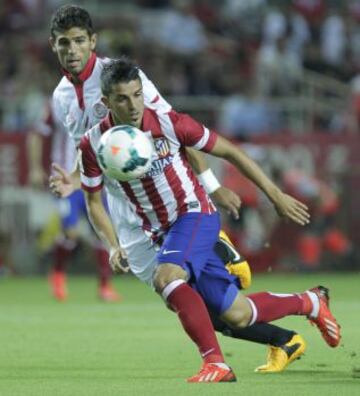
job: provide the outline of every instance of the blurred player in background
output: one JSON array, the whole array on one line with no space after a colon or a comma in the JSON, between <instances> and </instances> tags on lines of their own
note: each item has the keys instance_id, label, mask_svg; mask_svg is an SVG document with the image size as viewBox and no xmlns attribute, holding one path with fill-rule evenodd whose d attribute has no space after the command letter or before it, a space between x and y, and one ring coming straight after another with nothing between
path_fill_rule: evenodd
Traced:
<instances>
[{"instance_id":1,"label":"blurred player in background","mask_svg":"<svg viewBox=\"0 0 360 396\"><path fill-rule=\"evenodd\" d=\"M207 310L232 328L239 329L261 322L270 322L288 315L305 315L317 326L328 345L336 347L340 340L340 329L329 309L327 289L318 287L296 294L255 293L246 297L239 293L238 278L228 273L214 249L220 229L219 216L211 201L189 167L183 148L187 146L213 154L232 163L264 192L279 214L303 226L310 221L306 206L277 188L255 163L240 150L188 116L174 111L156 112L145 104L138 67L125 58L106 64L101 74L103 101L111 111L104 120L89 130L80 142L81 162L81 181L85 194L89 216L95 229L109 249L111 266L115 269L126 271L121 259L128 259L131 269L138 278L154 288L172 310L176 312L185 331L198 347L204 363L199 373L188 379L188 382L233 382L236 378L230 367L226 365ZM164 162L164 152L157 152L158 158L153 160L153 166L144 179L136 179L129 182L118 182L104 177L97 161L96 153L101 135L113 126L123 124L129 124L148 132L151 140L164 139L169 145ZM112 224L102 203L101 193L104 183L107 191ZM156 249L158 240L162 240L160 250ZM130 201L133 211L126 212Z\"/></svg>"},{"instance_id":2,"label":"blurred player in background","mask_svg":"<svg viewBox=\"0 0 360 396\"><path fill-rule=\"evenodd\" d=\"M66 270L76 251L80 247L81 235L79 228L79 221L86 216L86 208L81 189L73 192L70 196L63 199L57 199L56 204L60 218L61 226L61 234L56 240L53 250L53 266L49 275L49 282L54 298L60 301L65 300L68 296ZM29 139L29 151L30 169L29 178L32 185L41 188L47 175L42 166L43 137L51 136L51 160L71 172L76 159L76 148L73 141L64 129L64 125L56 117L52 102L50 100L43 122L38 124ZM115 290L111 284L112 271L109 265L108 254L96 236L90 240L97 266L98 278L98 296L102 301L115 302L120 300L120 296Z\"/></svg>"}]
</instances>

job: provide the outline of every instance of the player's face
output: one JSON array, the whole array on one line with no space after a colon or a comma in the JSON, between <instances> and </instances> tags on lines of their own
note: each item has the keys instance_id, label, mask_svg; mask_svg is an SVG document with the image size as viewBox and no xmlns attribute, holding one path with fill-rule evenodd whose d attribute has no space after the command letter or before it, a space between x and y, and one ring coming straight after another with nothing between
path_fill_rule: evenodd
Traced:
<instances>
[{"instance_id":1,"label":"player's face","mask_svg":"<svg viewBox=\"0 0 360 396\"><path fill-rule=\"evenodd\" d=\"M83 70L91 55L91 52L95 49L96 43L96 35L89 36L86 30L74 27L63 32L55 32L55 38L51 37L50 42L53 52L57 54L61 66L76 78Z\"/></svg>"},{"instance_id":2,"label":"player's face","mask_svg":"<svg viewBox=\"0 0 360 396\"><path fill-rule=\"evenodd\" d=\"M116 124L125 124L140 128L141 126L144 109L144 101L141 80L139 79L124 83L113 84L111 93L107 97L103 97L103 100L106 105L111 111L113 117Z\"/></svg>"}]
</instances>

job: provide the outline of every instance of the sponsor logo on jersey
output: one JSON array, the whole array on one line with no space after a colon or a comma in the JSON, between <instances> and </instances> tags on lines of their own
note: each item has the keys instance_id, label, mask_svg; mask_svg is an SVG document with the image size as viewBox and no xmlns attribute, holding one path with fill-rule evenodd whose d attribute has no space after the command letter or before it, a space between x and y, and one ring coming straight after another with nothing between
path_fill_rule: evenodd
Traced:
<instances>
[{"instance_id":1,"label":"sponsor logo on jersey","mask_svg":"<svg viewBox=\"0 0 360 396\"><path fill-rule=\"evenodd\" d=\"M105 117L107 115L108 111L107 107L102 103L100 102L98 102L93 105L93 113L96 118L101 119Z\"/></svg>"},{"instance_id":2,"label":"sponsor logo on jersey","mask_svg":"<svg viewBox=\"0 0 360 396\"><path fill-rule=\"evenodd\" d=\"M152 165L150 169L143 177L153 177L158 175L162 173L165 167L166 167L172 163L174 158L173 156L167 156L169 157L162 158L152 161Z\"/></svg>"},{"instance_id":3,"label":"sponsor logo on jersey","mask_svg":"<svg viewBox=\"0 0 360 396\"><path fill-rule=\"evenodd\" d=\"M157 155L158 153L159 158L163 158L169 155L170 151L170 145L167 139L165 138L156 138L158 139L154 139L154 145Z\"/></svg>"}]
</instances>

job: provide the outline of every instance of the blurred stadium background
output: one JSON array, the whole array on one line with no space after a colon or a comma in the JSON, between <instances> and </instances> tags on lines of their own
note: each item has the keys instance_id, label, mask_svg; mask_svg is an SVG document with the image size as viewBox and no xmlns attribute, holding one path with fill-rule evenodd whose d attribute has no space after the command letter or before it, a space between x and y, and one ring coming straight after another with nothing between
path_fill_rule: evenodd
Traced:
<instances>
[{"instance_id":1,"label":"blurred stadium background","mask_svg":"<svg viewBox=\"0 0 360 396\"><path fill-rule=\"evenodd\" d=\"M159 90L177 110L186 111L242 146L285 188L309 204L313 215L313 224L303 229L279 222L261 195L223 163L210 159L212 167L225 185L236 190L242 196L243 208L240 220L236 222L224 216L225 227L241 251L249 260L254 271L280 271L359 270L360 216L360 130L360 1L312 0L173 0L140 0L134 1L89 0L71 2L87 8L92 16L99 35L97 54L117 57L120 53L134 57ZM35 132L52 91L62 74L48 44L49 22L53 10L67 2L56 0L1 0L0 8L0 277L12 274L37 274L46 272L52 245L59 232L57 213L44 179L43 186L34 186L28 160L27 143L29 135ZM88 272L94 268L88 265L90 255L83 254L75 257L77 271ZM43 160L44 170L49 173L51 139L46 139Z\"/></svg>"}]
</instances>

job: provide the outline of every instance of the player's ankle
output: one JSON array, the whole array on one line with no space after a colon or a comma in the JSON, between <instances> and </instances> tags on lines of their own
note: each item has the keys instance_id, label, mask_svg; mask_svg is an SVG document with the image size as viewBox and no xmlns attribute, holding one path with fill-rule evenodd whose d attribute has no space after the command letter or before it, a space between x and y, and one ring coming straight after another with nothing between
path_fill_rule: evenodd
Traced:
<instances>
[{"instance_id":1,"label":"player's ankle","mask_svg":"<svg viewBox=\"0 0 360 396\"><path fill-rule=\"evenodd\" d=\"M208 354L210 355L203 356L203 361L204 363L208 363L215 364L224 363L224 359L222 355L216 354Z\"/></svg>"},{"instance_id":2,"label":"player's ankle","mask_svg":"<svg viewBox=\"0 0 360 396\"><path fill-rule=\"evenodd\" d=\"M315 292L307 291L301 294L301 295L303 302L302 313L310 318L316 318L318 315L320 306L319 301L319 299Z\"/></svg>"}]
</instances>

